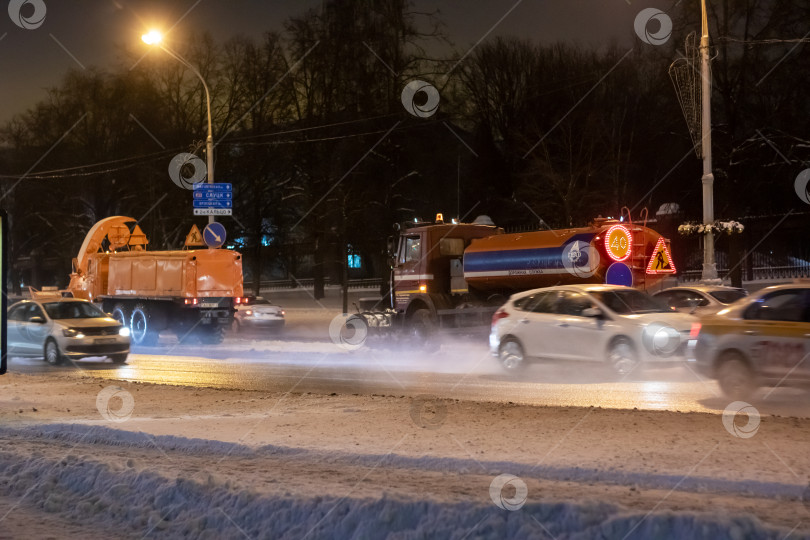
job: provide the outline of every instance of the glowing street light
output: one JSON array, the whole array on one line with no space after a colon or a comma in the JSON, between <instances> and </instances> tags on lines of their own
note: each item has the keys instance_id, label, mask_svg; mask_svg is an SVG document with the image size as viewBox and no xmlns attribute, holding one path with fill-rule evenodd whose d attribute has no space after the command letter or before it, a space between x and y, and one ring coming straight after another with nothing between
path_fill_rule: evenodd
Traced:
<instances>
[{"instance_id":1,"label":"glowing street light","mask_svg":"<svg viewBox=\"0 0 810 540\"><path fill-rule=\"evenodd\" d=\"M163 43L163 34L156 30L152 30L141 36L145 44L158 47L192 71L200 80L205 90L206 95L207 113L207 130L208 128L206 143L207 171L207 183L214 183L213 141L212 130L211 105L211 101L209 89L203 77L195 67L177 53L166 47ZM214 216L209 216L209 224L215 221Z\"/></svg>"}]
</instances>

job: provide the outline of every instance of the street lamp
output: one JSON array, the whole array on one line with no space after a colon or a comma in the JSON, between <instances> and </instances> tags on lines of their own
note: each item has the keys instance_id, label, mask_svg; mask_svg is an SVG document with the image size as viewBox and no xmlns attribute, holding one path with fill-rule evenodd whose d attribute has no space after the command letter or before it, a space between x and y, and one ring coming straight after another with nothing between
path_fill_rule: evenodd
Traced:
<instances>
[{"instance_id":1,"label":"street lamp","mask_svg":"<svg viewBox=\"0 0 810 540\"><path fill-rule=\"evenodd\" d=\"M209 89L203 77L196 68L177 53L166 47L163 43L163 36L158 30L152 30L142 36L142 40L149 45L156 45L176 60L191 70L200 80L205 90L207 109L207 133L206 146L207 168L207 181L209 184L214 183L213 141L212 130L211 101ZM209 223L213 223L215 220L212 214L209 218Z\"/></svg>"},{"instance_id":2,"label":"street lamp","mask_svg":"<svg viewBox=\"0 0 810 540\"><path fill-rule=\"evenodd\" d=\"M714 219L713 186L714 178L712 169L711 128L711 78L709 48L709 35L705 0L701 0L701 30L700 51L701 65L700 70L702 87L701 92L702 101L701 106L702 111L701 132L703 167L702 185L703 205L703 219L704 225L713 223ZM704 235L704 256L702 272L702 281L707 282L716 281L718 277L715 260L713 231Z\"/></svg>"}]
</instances>

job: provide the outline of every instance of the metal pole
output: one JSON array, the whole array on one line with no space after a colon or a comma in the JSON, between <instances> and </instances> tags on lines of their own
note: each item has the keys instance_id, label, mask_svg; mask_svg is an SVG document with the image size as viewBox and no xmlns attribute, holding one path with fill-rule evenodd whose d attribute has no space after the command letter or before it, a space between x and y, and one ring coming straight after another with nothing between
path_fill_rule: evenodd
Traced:
<instances>
[{"instance_id":1,"label":"metal pole","mask_svg":"<svg viewBox=\"0 0 810 540\"><path fill-rule=\"evenodd\" d=\"M703 168L702 183L703 207L703 222L705 226L714 223L713 200L713 181L711 143L711 76L709 60L709 38L705 0L701 0L702 18L702 32L700 44L702 91L702 113L701 128ZM714 240L713 233L704 234L704 252L702 274L702 281L717 280L718 277L715 260Z\"/></svg>"},{"instance_id":2,"label":"metal pole","mask_svg":"<svg viewBox=\"0 0 810 540\"><path fill-rule=\"evenodd\" d=\"M201 82L204 88L206 96L207 114L207 137L206 142L207 174L207 183L211 184L214 183L213 137L212 132L211 99L209 89L203 77L196 68L177 53L169 49L164 44L159 44L160 48L192 71L198 78ZM208 219L209 224L215 222L215 217L209 214Z\"/></svg>"}]
</instances>

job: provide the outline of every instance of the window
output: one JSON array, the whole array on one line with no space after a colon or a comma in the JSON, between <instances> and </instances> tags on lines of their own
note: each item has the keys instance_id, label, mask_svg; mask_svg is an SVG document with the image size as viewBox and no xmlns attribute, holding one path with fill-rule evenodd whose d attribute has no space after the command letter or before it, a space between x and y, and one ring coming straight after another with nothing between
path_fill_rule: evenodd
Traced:
<instances>
[{"instance_id":1,"label":"window","mask_svg":"<svg viewBox=\"0 0 810 540\"><path fill-rule=\"evenodd\" d=\"M70 301L68 302L52 302L44 304L45 309L48 313L51 319L70 319L108 317L108 315L104 313L97 307L89 302L79 301ZM41 314L41 310L38 312Z\"/></svg>"},{"instance_id":2,"label":"window","mask_svg":"<svg viewBox=\"0 0 810 540\"><path fill-rule=\"evenodd\" d=\"M527 306L527 311L530 311L534 313L554 313L554 306L558 297L558 292L547 292L545 293L541 293L535 296L535 301Z\"/></svg>"},{"instance_id":3,"label":"window","mask_svg":"<svg viewBox=\"0 0 810 540\"><path fill-rule=\"evenodd\" d=\"M744 313L744 318L751 320L764 320L798 322L804 319L806 308L805 296L804 291L797 289L789 289L775 292L767 295L753 303Z\"/></svg>"},{"instance_id":4,"label":"window","mask_svg":"<svg viewBox=\"0 0 810 540\"><path fill-rule=\"evenodd\" d=\"M738 300L747 296L747 292L742 289L737 289L733 290L713 291L708 293L718 301L724 304L730 304Z\"/></svg>"},{"instance_id":5,"label":"window","mask_svg":"<svg viewBox=\"0 0 810 540\"><path fill-rule=\"evenodd\" d=\"M668 303L669 307L680 308L687 308L689 309L700 306L705 306L709 304L709 300L699 293L695 291L681 290L672 291L672 295Z\"/></svg>"},{"instance_id":6,"label":"window","mask_svg":"<svg viewBox=\"0 0 810 540\"><path fill-rule=\"evenodd\" d=\"M409 236L404 239L403 246L403 251L400 255L400 263L405 263L419 260L421 256L421 240L420 236Z\"/></svg>"},{"instance_id":7,"label":"window","mask_svg":"<svg viewBox=\"0 0 810 540\"><path fill-rule=\"evenodd\" d=\"M661 301L653 298L639 291L631 289L624 290L593 291L591 294L604 304L612 311L618 314L625 315L641 313L662 312L671 312L671 309Z\"/></svg>"},{"instance_id":8,"label":"window","mask_svg":"<svg viewBox=\"0 0 810 540\"><path fill-rule=\"evenodd\" d=\"M463 255L464 247L464 240L460 238L442 238L439 242L439 250L441 256L461 257Z\"/></svg>"},{"instance_id":9,"label":"window","mask_svg":"<svg viewBox=\"0 0 810 540\"><path fill-rule=\"evenodd\" d=\"M29 304L23 304L14 307L9 311L8 316L8 320L15 321L21 321L25 320L25 312Z\"/></svg>"},{"instance_id":10,"label":"window","mask_svg":"<svg viewBox=\"0 0 810 540\"><path fill-rule=\"evenodd\" d=\"M574 316L583 316L582 314L583 310L594 307L590 299L585 294L573 292L563 292L555 306L555 311L557 314Z\"/></svg>"},{"instance_id":11,"label":"window","mask_svg":"<svg viewBox=\"0 0 810 540\"><path fill-rule=\"evenodd\" d=\"M356 253L351 245L348 245L347 248L348 258L347 262L348 268L357 269L362 267L360 254Z\"/></svg>"},{"instance_id":12,"label":"window","mask_svg":"<svg viewBox=\"0 0 810 540\"><path fill-rule=\"evenodd\" d=\"M30 321L33 317L39 317L45 320L44 314L41 308L37 304L31 303L27 305L24 316L26 321Z\"/></svg>"}]
</instances>

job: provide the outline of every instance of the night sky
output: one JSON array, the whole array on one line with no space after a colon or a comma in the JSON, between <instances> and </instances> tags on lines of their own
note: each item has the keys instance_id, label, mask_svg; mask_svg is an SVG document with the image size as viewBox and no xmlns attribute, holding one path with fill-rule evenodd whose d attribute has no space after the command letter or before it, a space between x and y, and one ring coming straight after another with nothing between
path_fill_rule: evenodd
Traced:
<instances>
[{"instance_id":1,"label":"night sky","mask_svg":"<svg viewBox=\"0 0 810 540\"><path fill-rule=\"evenodd\" d=\"M282 31L284 20L321 4L321 0L183 0L167 1L143 0L41 0L46 6L45 20L39 28L27 30L14 25L6 10L0 14L0 71L2 78L0 85L0 122L4 122L44 98L46 88L57 85L69 68L112 67L124 62L126 48L140 55L148 51L139 38L148 28L174 29L166 38L172 42L180 41L191 32L210 31L219 42L238 34L257 36L268 30ZM461 55L485 36L509 35L544 42L561 40L589 45L605 44L613 40L629 46L633 37L633 19L642 8L651 6L665 9L672 3L661 0L648 0L643 4L621 0L522 0L473 2L469 0L417 0L414 5L418 11L440 10L446 33ZM29 16L33 13L33 5L23 6L23 14ZM449 56L452 51L447 49L431 52Z\"/></svg>"}]
</instances>

